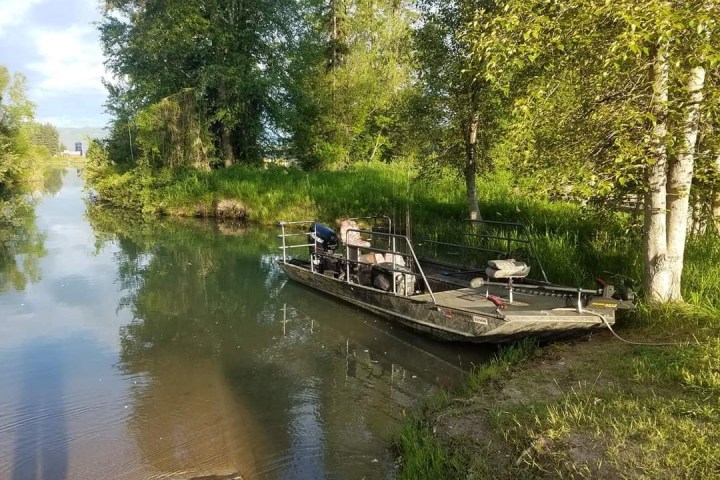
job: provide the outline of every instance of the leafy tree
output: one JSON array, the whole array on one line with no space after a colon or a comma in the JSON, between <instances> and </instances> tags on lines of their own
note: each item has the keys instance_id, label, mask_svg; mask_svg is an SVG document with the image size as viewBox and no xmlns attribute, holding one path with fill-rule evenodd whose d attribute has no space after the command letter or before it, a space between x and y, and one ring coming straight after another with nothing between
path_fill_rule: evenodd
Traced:
<instances>
[{"instance_id":1,"label":"leafy tree","mask_svg":"<svg viewBox=\"0 0 720 480\"><path fill-rule=\"evenodd\" d=\"M58 154L60 145L59 138L59 132L52 124L48 123L40 124L42 123L33 123L31 126L31 140L34 145L43 147L47 149L48 154L53 155Z\"/></svg>"},{"instance_id":2,"label":"leafy tree","mask_svg":"<svg viewBox=\"0 0 720 480\"><path fill-rule=\"evenodd\" d=\"M11 74L6 67L0 65L0 189L12 182L17 180L29 170L32 151L28 126L33 117L33 104L25 97L26 85L25 77L20 74Z\"/></svg>"},{"instance_id":3,"label":"leafy tree","mask_svg":"<svg viewBox=\"0 0 720 480\"><path fill-rule=\"evenodd\" d=\"M491 168L490 150L498 133L501 115L502 97L493 91L491 84L479 75L481 64L471 53L471 45L463 34L479 9L491 8L492 4L489 0L456 0L452 1L420 0L418 5L423 15L421 25L415 32L414 41L418 63L418 87L416 96L412 99L408 112L412 119L412 139L421 156L433 165L450 165L462 173L465 181L468 212L471 219L480 219L480 213L477 198L476 175Z\"/></svg>"},{"instance_id":4,"label":"leafy tree","mask_svg":"<svg viewBox=\"0 0 720 480\"><path fill-rule=\"evenodd\" d=\"M717 68L717 1L657 1L640 3L628 0L601 2L594 0L508 0L493 15L483 11L476 20L471 37L476 57L485 63L483 78L506 90L515 101L511 137L518 145L518 159L529 168L550 171L547 182L571 183L578 194L604 197L615 192L633 192L643 196L644 212L645 294L650 301L681 300L680 287L691 188L699 131L715 130L699 123L701 110L715 110L717 83L712 75L706 78L706 68Z\"/></svg>"},{"instance_id":5,"label":"leafy tree","mask_svg":"<svg viewBox=\"0 0 720 480\"><path fill-rule=\"evenodd\" d=\"M204 167L208 166L208 157L209 133L206 128L207 124L198 120L198 110L194 93L190 90L183 90L177 94L166 98L140 111L136 118L137 133L136 140L139 148L152 166L159 167L166 166L171 167L187 166Z\"/></svg>"},{"instance_id":6,"label":"leafy tree","mask_svg":"<svg viewBox=\"0 0 720 480\"><path fill-rule=\"evenodd\" d=\"M357 161L388 159L393 147L393 132L396 123L397 105L411 79L409 41L409 26L414 16L408 5L396 0L371 1L367 0L331 0L307 3L302 11L307 26L290 65L294 80L288 89L291 102L291 114L287 126L291 136L291 150L304 166L311 168L327 167L338 168Z\"/></svg>"},{"instance_id":7,"label":"leafy tree","mask_svg":"<svg viewBox=\"0 0 720 480\"><path fill-rule=\"evenodd\" d=\"M132 141L137 113L154 105L157 113L165 99L181 92L193 92L196 97L193 104L201 108L194 123L208 128L212 134L212 145L228 165L236 162L259 163L267 142L266 127L276 121L278 98L275 78L284 46L292 37L288 26L292 20L290 0L265 0L250 2L239 0L143 1L114 0L105 2L105 13L100 26L101 38L107 59L106 65L119 80L109 85L109 109L116 117L111 151L135 159L135 151L126 147Z\"/></svg>"}]
</instances>

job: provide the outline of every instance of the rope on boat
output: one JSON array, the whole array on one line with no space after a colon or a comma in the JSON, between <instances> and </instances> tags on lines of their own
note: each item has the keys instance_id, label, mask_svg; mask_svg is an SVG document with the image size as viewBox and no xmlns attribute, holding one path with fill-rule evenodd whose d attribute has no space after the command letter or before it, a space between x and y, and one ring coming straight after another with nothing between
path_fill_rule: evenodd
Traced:
<instances>
[{"instance_id":1,"label":"rope on boat","mask_svg":"<svg viewBox=\"0 0 720 480\"><path fill-rule=\"evenodd\" d=\"M643 342L636 342L625 339L619 336L613 329L605 317L597 313L588 310L584 310L584 313L587 313L596 316L600 318L604 324L617 339L623 342L631 345L640 346L688 346L691 344L688 342L684 343L678 342L665 342L661 343Z\"/></svg>"}]
</instances>

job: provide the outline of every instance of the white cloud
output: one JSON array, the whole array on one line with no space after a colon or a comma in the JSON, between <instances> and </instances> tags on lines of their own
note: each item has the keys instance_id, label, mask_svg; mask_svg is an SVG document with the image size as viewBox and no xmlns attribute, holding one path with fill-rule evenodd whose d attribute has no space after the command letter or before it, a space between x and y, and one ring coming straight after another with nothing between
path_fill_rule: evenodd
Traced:
<instances>
[{"instance_id":1,"label":"white cloud","mask_svg":"<svg viewBox=\"0 0 720 480\"><path fill-rule=\"evenodd\" d=\"M21 25L25 22L28 14L35 5L41 3L42 0L0 0L0 36L6 35L8 27L11 27Z\"/></svg>"},{"instance_id":2,"label":"white cloud","mask_svg":"<svg viewBox=\"0 0 720 480\"><path fill-rule=\"evenodd\" d=\"M83 114L79 115L70 111L66 114L54 115L48 115L38 114L35 119L40 123L49 123L56 127L62 128L67 127L84 127L95 128L104 127L109 121L108 116L104 113L100 111L90 114Z\"/></svg>"},{"instance_id":3,"label":"white cloud","mask_svg":"<svg viewBox=\"0 0 720 480\"><path fill-rule=\"evenodd\" d=\"M106 73L104 68L102 51L99 43L97 31L90 25L73 25L62 30L48 31L33 28L32 36L35 40L38 59L28 64L28 68L38 74L39 80L32 88L32 96L37 100L53 96L60 96L81 93L106 93L101 80Z\"/></svg>"}]
</instances>

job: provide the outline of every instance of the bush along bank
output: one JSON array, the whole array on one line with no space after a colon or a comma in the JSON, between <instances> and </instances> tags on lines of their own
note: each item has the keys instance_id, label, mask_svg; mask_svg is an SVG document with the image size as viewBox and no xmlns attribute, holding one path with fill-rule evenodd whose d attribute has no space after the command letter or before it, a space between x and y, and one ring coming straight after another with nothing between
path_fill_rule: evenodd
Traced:
<instances>
[{"instance_id":1,"label":"bush along bank","mask_svg":"<svg viewBox=\"0 0 720 480\"><path fill-rule=\"evenodd\" d=\"M319 218L327 222L341 217L384 213L394 216L400 223L404 222L408 208L414 225L437 225L440 231L467 218L463 182L454 171L446 170L431 178L422 176L413 162L397 162L390 164L378 162L356 163L344 170L330 171L302 171L297 169L271 166L267 168L240 165L213 170L204 170L189 168L155 169L141 163L134 168L126 169L112 164L102 147L92 143L84 172L88 185L102 202L138 212L176 216L219 216L223 210L216 208L223 202L231 202L244 208L245 221L255 224L273 224L279 219ZM550 202L531 194L530 189L523 189L507 174L499 171L490 178L479 178L478 195L484 217L491 220L530 220L542 228L547 226L556 232L582 230L582 235L588 235L595 227L587 222L588 217L578 206L565 202ZM625 220L611 219L612 228L625 228Z\"/></svg>"},{"instance_id":2,"label":"bush along bank","mask_svg":"<svg viewBox=\"0 0 720 480\"><path fill-rule=\"evenodd\" d=\"M456 179L448 178L430 187L426 184L417 185L410 192L410 166L403 164L368 163L356 165L344 171L316 171L310 172L280 167L261 168L241 165L214 170L182 169L154 169L141 165L127 171L111 165L104 152L97 147L89 156L85 177L89 186L100 201L122 208L150 214L162 214L174 216L232 217L249 223L270 225L281 219L297 219L320 218L329 222L340 216L403 213L410 200L418 214L430 218L461 218L464 210L461 194L454 185Z\"/></svg>"}]
</instances>

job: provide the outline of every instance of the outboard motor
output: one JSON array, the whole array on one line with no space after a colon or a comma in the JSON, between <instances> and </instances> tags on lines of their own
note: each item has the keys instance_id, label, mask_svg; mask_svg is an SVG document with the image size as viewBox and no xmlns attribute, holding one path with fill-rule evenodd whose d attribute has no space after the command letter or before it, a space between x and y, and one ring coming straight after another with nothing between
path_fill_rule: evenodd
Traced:
<instances>
[{"instance_id":1,"label":"outboard motor","mask_svg":"<svg viewBox=\"0 0 720 480\"><path fill-rule=\"evenodd\" d=\"M338 246L338 239L336 234L333 230L326 226L318 223L313 223L308 230L308 244L314 244L309 247L309 253L312 254L318 252L329 254L333 254Z\"/></svg>"}]
</instances>

